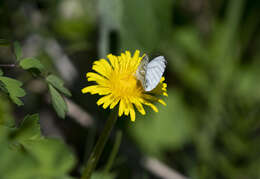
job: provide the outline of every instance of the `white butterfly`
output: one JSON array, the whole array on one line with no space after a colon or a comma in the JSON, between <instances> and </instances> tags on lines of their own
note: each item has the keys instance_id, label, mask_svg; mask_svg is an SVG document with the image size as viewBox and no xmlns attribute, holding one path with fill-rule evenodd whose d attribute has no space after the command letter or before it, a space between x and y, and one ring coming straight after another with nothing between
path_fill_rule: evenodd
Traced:
<instances>
[{"instance_id":1,"label":"white butterfly","mask_svg":"<svg viewBox=\"0 0 260 179\"><path fill-rule=\"evenodd\" d=\"M149 59L147 55L145 55L140 63L136 72L136 76L137 78L141 83L145 91L150 91L154 89L159 83L162 76L165 70L166 66L166 61L164 57L163 56L159 56L155 58L149 62Z\"/></svg>"}]
</instances>

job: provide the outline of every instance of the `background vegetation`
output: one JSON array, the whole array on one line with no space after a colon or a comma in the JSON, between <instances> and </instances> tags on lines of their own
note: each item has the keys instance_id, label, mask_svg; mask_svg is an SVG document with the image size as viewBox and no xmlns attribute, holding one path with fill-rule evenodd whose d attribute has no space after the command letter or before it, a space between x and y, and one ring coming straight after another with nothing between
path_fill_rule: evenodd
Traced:
<instances>
[{"instance_id":1,"label":"background vegetation","mask_svg":"<svg viewBox=\"0 0 260 179\"><path fill-rule=\"evenodd\" d=\"M216 1L210 0L141 0L122 1L118 0L22 0L1 0L0 5L0 64L9 65L0 67L0 179L20 179L41 178L45 179L70 178L79 178L82 169L109 113L96 106L97 96L85 95L81 94L81 89L87 85L85 73L91 70L92 62L111 53L118 55L125 50L133 51L138 49L152 57L163 54L168 62L165 75L168 84L169 96L166 100L168 105L164 107L159 106L159 113L150 112L145 116L138 116L135 124L125 117L120 118L101 158L96 172L93 178L145 179L166 178L178 173L184 177L207 179L221 178L225 179L260 178L260 121L260 28L260 2L256 0L220 0ZM117 129L123 131L122 143L110 173L103 173L115 141ZM168 167L167 172L161 172L161 167Z\"/></svg>"}]
</instances>

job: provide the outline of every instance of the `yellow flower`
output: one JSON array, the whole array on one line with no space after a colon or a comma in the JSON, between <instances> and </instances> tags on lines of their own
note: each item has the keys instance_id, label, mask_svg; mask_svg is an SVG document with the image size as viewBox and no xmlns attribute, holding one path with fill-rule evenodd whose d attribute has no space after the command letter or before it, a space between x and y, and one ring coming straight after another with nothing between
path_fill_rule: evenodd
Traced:
<instances>
[{"instance_id":1,"label":"yellow flower","mask_svg":"<svg viewBox=\"0 0 260 179\"><path fill-rule=\"evenodd\" d=\"M87 93L103 95L97 102L98 106L103 104L103 108L105 109L110 106L110 109L113 109L119 103L119 108L118 115L122 117L122 114L129 115L130 113L131 121L135 121L135 108L143 115L145 115L145 111L143 107L143 104L148 106L152 108L155 112L159 112L157 108L152 102L158 102L164 105L166 105L164 101L157 96L162 95L167 96L167 84L162 81L166 80L162 77L160 82L155 89L147 93L143 88L141 84L137 79L135 75L139 65L143 57L140 57L140 51L137 49L132 57L131 54L128 50L124 53L121 53L121 56L115 56L111 54L107 55L109 61L104 59L99 60L94 62L92 69L96 71L96 73L92 72L88 72L86 75L88 81L93 81L98 84L86 87L82 89L82 93Z\"/></svg>"}]
</instances>

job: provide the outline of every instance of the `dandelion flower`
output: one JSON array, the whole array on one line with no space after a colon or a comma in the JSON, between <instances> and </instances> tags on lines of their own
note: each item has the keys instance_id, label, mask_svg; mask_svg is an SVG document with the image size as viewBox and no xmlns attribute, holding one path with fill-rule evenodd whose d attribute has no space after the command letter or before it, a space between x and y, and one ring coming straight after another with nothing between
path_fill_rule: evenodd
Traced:
<instances>
[{"instance_id":1,"label":"dandelion flower","mask_svg":"<svg viewBox=\"0 0 260 179\"><path fill-rule=\"evenodd\" d=\"M136 50L133 56L131 56L131 52L127 51L119 56L115 56L111 54L107 55L108 60L104 59L99 60L94 62L92 69L96 72L88 72L86 75L88 81L93 81L97 83L94 85L88 86L82 89L82 93L98 94L102 96L97 102L97 105L103 105L104 109L108 108L113 109L117 104L119 105L118 116L122 116L123 114L127 116L130 114L131 121L135 121L136 115L135 111L136 109L143 115L147 114L142 106L145 105L151 107L155 112L159 112L157 108L154 104L154 102L158 102L164 105L167 105L163 100L158 97L163 96L167 96L167 85L168 84L164 83L165 78L163 76L156 88L151 91L147 92L144 90L140 82L136 77L136 72L141 61L144 56L140 56L140 51Z\"/></svg>"}]
</instances>

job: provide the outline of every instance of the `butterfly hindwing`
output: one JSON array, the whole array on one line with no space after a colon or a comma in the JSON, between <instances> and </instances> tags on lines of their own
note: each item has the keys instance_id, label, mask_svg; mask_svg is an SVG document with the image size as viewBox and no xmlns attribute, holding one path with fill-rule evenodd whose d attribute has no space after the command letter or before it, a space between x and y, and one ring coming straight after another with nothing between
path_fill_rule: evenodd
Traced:
<instances>
[{"instance_id":1,"label":"butterfly hindwing","mask_svg":"<svg viewBox=\"0 0 260 179\"><path fill-rule=\"evenodd\" d=\"M136 72L136 76L137 78L141 83L145 91L150 91L154 89L158 84L165 70L166 65L166 61L164 57L163 56L159 56L155 58L149 62L149 59L147 55L145 55L140 63Z\"/></svg>"},{"instance_id":2,"label":"butterfly hindwing","mask_svg":"<svg viewBox=\"0 0 260 179\"><path fill-rule=\"evenodd\" d=\"M147 65L147 67L145 75L145 87L145 91L150 91L154 89L158 84L159 83L162 76L165 70L166 66L166 61L164 57L163 56L159 56L151 60Z\"/></svg>"}]
</instances>

